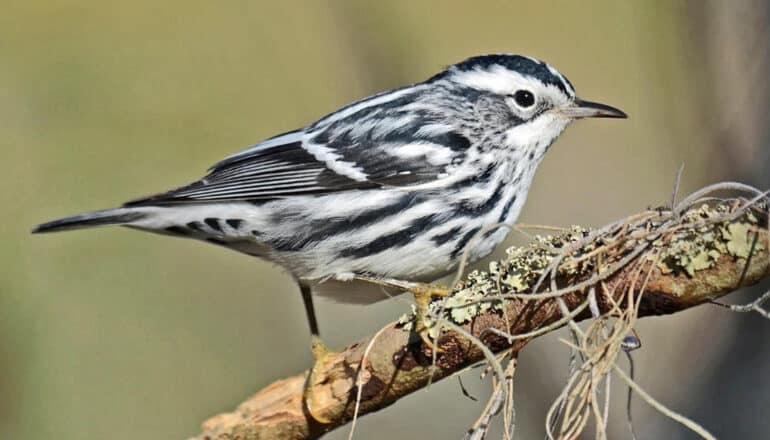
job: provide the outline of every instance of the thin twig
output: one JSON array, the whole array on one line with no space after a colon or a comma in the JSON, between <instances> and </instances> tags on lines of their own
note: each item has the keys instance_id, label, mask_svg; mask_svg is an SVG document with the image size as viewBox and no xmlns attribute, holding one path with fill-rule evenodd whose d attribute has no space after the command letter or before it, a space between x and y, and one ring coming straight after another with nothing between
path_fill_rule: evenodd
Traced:
<instances>
[{"instance_id":1,"label":"thin twig","mask_svg":"<svg viewBox=\"0 0 770 440\"><path fill-rule=\"evenodd\" d=\"M634 428L632 414L632 405L633 389L629 386L627 391L626 408L627 422L629 430L632 440L637 440L637 436ZM630 378L633 382L635 376L634 363L632 355L630 350L624 350L628 360L629 364L629 372Z\"/></svg>"},{"instance_id":2,"label":"thin twig","mask_svg":"<svg viewBox=\"0 0 770 440\"><path fill-rule=\"evenodd\" d=\"M768 291L750 303L741 305L735 305L727 304L716 301L711 301L711 303L728 309L735 312L745 313L748 312L756 312L766 319L770 319L770 311L766 310L762 307L764 303L770 299L770 291Z\"/></svg>"},{"instance_id":3,"label":"thin twig","mask_svg":"<svg viewBox=\"0 0 770 440\"><path fill-rule=\"evenodd\" d=\"M362 374L365 370L366 366L366 361L371 350L375 342L388 327L387 326L380 329L371 339L367 345L361 360L358 373L356 377L357 394L356 395L355 407L351 424L351 428L348 436L348 440L352 440L355 430L359 412L363 389Z\"/></svg>"},{"instance_id":4,"label":"thin twig","mask_svg":"<svg viewBox=\"0 0 770 440\"><path fill-rule=\"evenodd\" d=\"M681 180L683 172L685 166L684 162L682 162L676 174L673 191L672 191L670 204L669 206L672 211L676 205L676 201L680 187Z\"/></svg>"}]
</instances>

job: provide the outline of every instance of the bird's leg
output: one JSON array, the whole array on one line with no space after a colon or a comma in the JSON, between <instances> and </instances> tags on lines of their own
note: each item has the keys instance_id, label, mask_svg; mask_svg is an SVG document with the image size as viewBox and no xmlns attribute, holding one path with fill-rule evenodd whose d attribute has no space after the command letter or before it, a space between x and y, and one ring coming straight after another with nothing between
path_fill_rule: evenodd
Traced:
<instances>
[{"instance_id":1,"label":"bird's leg","mask_svg":"<svg viewBox=\"0 0 770 440\"><path fill-rule=\"evenodd\" d=\"M359 276L358 279L389 287L394 287L412 293L415 300L416 311L415 316L415 330L426 344L433 349L437 349L430 337L429 332L429 328L426 322L430 303L434 300L447 297L451 294L452 290L450 287L438 284L405 281L391 278L376 278L363 276Z\"/></svg>"},{"instance_id":2,"label":"bird's leg","mask_svg":"<svg viewBox=\"0 0 770 440\"><path fill-rule=\"evenodd\" d=\"M416 308L415 321L415 332L419 334L425 344L432 349L440 351L440 349L435 345L430 336L429 331L429 326L425 323L429 310L430 303L434 300L444 298L451 294L452 289L446 286L436 284L420 283L413 283L414 285L409 290L414 296Z\"/></svg>"},{"instance_id":3,"label":"bird's leg","mask_svg":"<svg viewBox=\"0 0 770 440\"><path fill-rule=\"evenodd\" d=\"M303 390L303 399L307 410L311 417L320 423L327 424L332 422L329 419L316 412L313 390L313 387L317 380L317 376L324 368L333 353L321 339L313 304L312 294L310 286L300 283L300 287L307 318L311 333L311 349L314 359L314 364L310 371Z\"/></svg>"}]
</instances>

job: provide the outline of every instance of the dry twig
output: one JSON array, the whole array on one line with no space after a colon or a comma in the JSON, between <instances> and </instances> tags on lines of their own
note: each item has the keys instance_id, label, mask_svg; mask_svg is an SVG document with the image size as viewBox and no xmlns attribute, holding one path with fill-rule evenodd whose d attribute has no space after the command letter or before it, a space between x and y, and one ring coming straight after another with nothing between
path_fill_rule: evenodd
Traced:
<instances>
[{"instance_id":1,"label":"dry twig","mask_svg":"<svg viewBox=\"0 0 770 440\"><path fill-rule=\"evenodd\" d=\"M512 380L516 355L532 338L567 325L574 336L573 342L564 342L574 350L577 366L548 415L546 428L550 438L577 439L591 418L595 421L597 438L605 438L608 415L609 373L613 371L649 403L705 438L711 438L703 428L671 411L645 393L617 367L616 360L632 333L638 317L673 313L711 301L768 275L768 236L765 193L745 185L729 183L710 186L687 197L676 206L645 211L593 231L575 227L553 236L538 237L527 247L510 249L508 258L490 264L490 271L469 273L448 298L432 303L427 317L438 352L411 333L409 315L379 331L376 339L352 344L328 361L312 389L318 412L333 421L324 426L309 418L302 405L303 374L276 382L243 403L235 412L217 416L204 423L200 439L266 438L311 439L351 421L355 415L381 410L404 396L480 362L487 362L495 384L492 399L466 438L483 438L492 417L503 409L506 437L514 436ZM769 294L747 306L734 308L768 313L760 306ZM727 190L749 195L717 199L713 193ZM508 365L504 367L499 353L512 353ZM591 319L584 330L576 322ZM604 388L604 408L598 398Z\"/></svg>"}]
</instances>

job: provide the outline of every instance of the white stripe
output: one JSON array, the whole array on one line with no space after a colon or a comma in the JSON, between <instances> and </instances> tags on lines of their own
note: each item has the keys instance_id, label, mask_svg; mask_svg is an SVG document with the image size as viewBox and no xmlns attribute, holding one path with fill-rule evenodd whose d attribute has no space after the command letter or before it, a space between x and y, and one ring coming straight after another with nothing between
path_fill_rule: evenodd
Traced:
<instances>
[{"instance_id":1,"label":"white stripe","mask_svg":"<svg viewBox=\"0 0 770 440\"><path fill-rule=\"evenodd\" d=\"M416 133L417 136L436 136L451 132L454 128L450 125L442 123L428 123L420 126Z\"/></svg>"},{"instance_id":2,"label":"white stripe","mask_svg":"<svg viewBox=\"0 0 770 440\"><path fill-rule=\"evenodd\" d=\"M321 171L325 168L320 164L313 168L301 167L296 164L282 164L284 165L274 166L246 168L241 169L225 175L215 174L216 179L212 179L211 182L220 181L228 181L237 180L246 177L262 175L269 176L269 175L295 172L300 173L314 171Z\"/></svg>"},{"instance_id":3,"label":"white stripe","mask_svg":"<svg viewBox=\"0 0 770 440\"><path fill-rule=\"evenodd\" d=\"M262 182L249 185L231 185L214 187L207 189L203 189L195 191L189 191L178 194L182 196L195 196L209 194L221 194L242 192L242 191L258 189L269 189L278 190L285 187L292 187L317 183L314 178L307 178L305 179L290 179L278 180L271 182L262 183Z\"/></svg>"},{"instance_id":4,"label":"white stripe","mask_svg":"<svg viewBox=\"0 0 770 440\"><path fill-rule=\"evenodd\" d=\"M341 110L331 114L311 125L315 129L325 127L334 122L352 115L363 109L392 101L401 97L419 90L425 85L417 85L382 93L369 98L365 98L361 101Z\"/></svg>"},{"instance_id":5,"label":"white stripe","mask_svg":"<svg viewBox=\"0 0 770 440\"><path fill-rule=\"evenodd\" d=\"M449 164L453 156L453 151L445 146L441 144L429 142L414 142L407 144L399 144L386 147L390 155L401 158L411 158L424 157L430 165L437 166Z\"/></svg>"},{"instance_id":6,"label":"white stripe","mask_svg":"<svg viewBox=\"0 0 770 440\"><path fill-rule=\"evenodd\" d=\"M343 119L363 109L392 101L424 87L423 85L417 85L383 93L363 100L349 106L322 119L311 125L315 133L306 133L302 130L285 134L259 143L250 148L229 156L213 166L215 168L224 162L240 158L277 146L298 142L303 142L333 122ZM315 144L302 146L319 160L327 164L333 171L358 181L366 181L366 174L352 163L339 161L339 156L330 149L322 145Z\"/></svg>"},{"instance_id":7,"label":"white stripe","mask_svg":"<svg viewBox=\"0 0 770 440\"><path fill-rule=\"evenodd\" d=\"M316 175L299 178L294 177L286 178L279 178L255 181L248 183L236 183L208 188L204 188L199 191L193 191L196 193L234 189L260 187L275 187L282 184L290 184L304 182L316 183Z\"/></svg>"},{"instance_id":8,"label":"white stripe","mask_svg":"<svg viewBox=\"0 0 770 440\"><path fill-rule=\"evenodd\" d=\"M275 178L261 180L238 182L231 182L221 185L216 185L185 191L185 193L198 193L208 191L215 191L223 189L248 188L256 185L263 186L274 186L280 183L291 183L303 181L316 181L316 175L310 175L309 176L297 177L291 176L287 177L285 176L279 176Z\"/></svg>"},{"instance_id":9,"label":"white stripe","mask_svg":"<svg viewBox=\"0 0 770 440\"><path fill-rule=\"evenodd\" d=\"M302 140L305 133L301 131L292 132L269 139L259 143L250 148L229 156L225 158L222 162L249 155L255 152L261 151L276 146L298 142Z\"/></svg>"},{"instance_id":10,"label":"white stripe","mask_svg":"<svg viewBox=\"0 0 770 440\"><path fill-rule=\"evenodd\" d=\"M318 175L324 168L301 169L297 170L289 168L290 169L283 169L275 171L271 170L267 172L244 173L242 174L231 176L227 179L223 179L220 181L226 184L241 181L252 181L260 179L267 179L277 177L291 176L302 177L310 175Z\"/></svg>"},{"instance_id":11,"label":"white stripe","mask_svg":"<svg viewBox=\"0 0 770 440\"><path fill-rule=\"evenodd\" d=\"M550 72L554 75L558 77L568 91L570 95L574 97L575 96L575 92L574 90L569 83L563 76L563 75L550 65L546 64Z\"/></svg>"},{"instance_id":12,"label":"white stripe","mask_svg":"<svg viewBox=\"0 0 770 440\"><path fill-rule=\"evenodd\" d=\"M276 166L289 163L281 160L273 159L267 160L263 159L252 163L244 164L227 169L216 173L219 176L224 176L239 172L243 170L255 169L264 168L268 168L272 166Z\"/></svg>"},{"instance_id":13,"label":"white stripe","mask_svg":"<svg viewBox=\"0 0 770 440\"><path fill-rule=\"evenodd\" d=\"M565 104L571 97L566 94L559 88L552 84L546 84L535 78L526 76L516 72L507 69L498 65L494 65L490 70L474 70L456 73L453 78L456 81L462 84L473 88L490 91L497 94L505 95L510 94L520 89L530 90L535 95L538 100L546 99L551 102L554 106L559 106ZM536 107L534 106L526 111L531 111Z\"/></svg>"},{"instance_id":14,"label":"white stripe","mask_svg":"<svg viewBox=\"0 0 770 440\"><path fill-rule=\"evenodd\" d=\"M268 196L272 196L274 195L279 196L286 195L294 193L299 193L316 190L321 190L326 189L321 187L303 187L296 189L291 189L283 190L278 193L272 192L263 192L248 193L239 195L239 197L246 198L251 197ZM230 193L223 196L219 195L207 196L199 197L200 200L206 200L227 199L233 197Z\"/></svg>"},{"instance_id":15,"label":"white stripe","mask_svg":"<svg viewBox=\"0 0 770 440\"><path fill-rule=\"evenodd\" d=\"M228 181L240 178L244 176L256 175L276 171L291 170L296 168L296 164L274 165L276 164L270 166L239 169L225 174L216 173L210 180L211 182Z\"/></svg>"},{"instance_id":16,"label":"white stripe","mask_svg":"<svg viewBox=\"0 0 770 440\"><path fill-rule=\"evenodd\" d=\"M364 182L368 180L367 176L360 167L357 167L355 163L341 160L341 156L333 150L322 144L306 144L305 149L317 159L325 164L331 170L340 175L357 181Z\"/></svg>"}]
</instances>

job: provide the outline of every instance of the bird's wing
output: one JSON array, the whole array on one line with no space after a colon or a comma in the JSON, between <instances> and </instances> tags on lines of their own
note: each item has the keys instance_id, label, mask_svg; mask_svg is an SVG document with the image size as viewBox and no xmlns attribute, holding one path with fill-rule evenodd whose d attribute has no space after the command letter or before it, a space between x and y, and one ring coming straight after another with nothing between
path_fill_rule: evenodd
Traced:
<instances>
[{"instance_id":1,"label":"bird's wing","mask_svg":"<svg viewBox=\"0 0 770 440\"><path fill-rule=\"evenodd\" d=\"M357 116L354 124L350 119L357 114L316 124L307 129L287 133L267 140L214 165L206 177L189 185L161 194L129 202L125 206L206 202L252 201L311 194L320 194L359 189L369 189L390 186L404 187L428 183L447 176L452 165L461 161L470 141L451 127L419 113L410 113L408 117L381 108L375 117Z\"/></svg>"}]
</instances>

